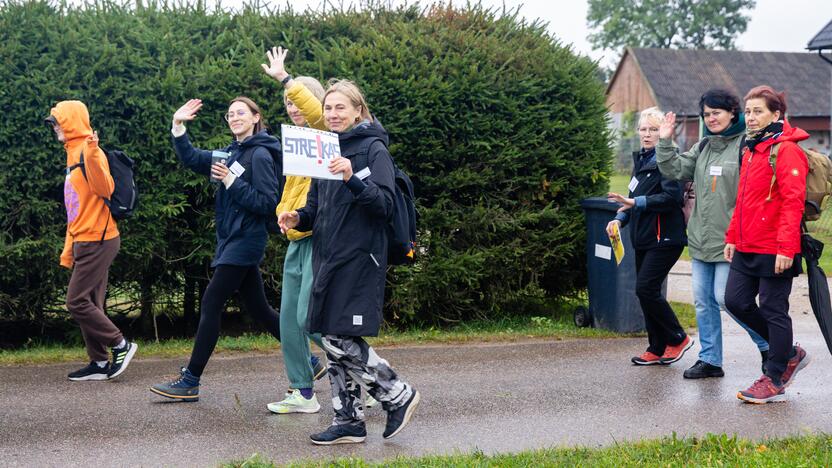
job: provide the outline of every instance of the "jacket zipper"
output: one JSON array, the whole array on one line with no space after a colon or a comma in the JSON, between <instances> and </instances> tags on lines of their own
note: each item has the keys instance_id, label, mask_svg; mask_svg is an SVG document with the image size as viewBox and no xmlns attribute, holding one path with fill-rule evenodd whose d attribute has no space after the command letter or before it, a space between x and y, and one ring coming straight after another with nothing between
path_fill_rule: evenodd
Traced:
<instances>
[{"instance_id":1,"label":"jacket zipper","mask_svg":"<svg viewBox=\"0 0 832 468\"><path fill-rule=\"evenodd\" d=\"M742 199L738 200L739 210L738 234L739 240L739 244L742 244L742 216L743 206L742 202L744 199L745 193L747 186L747 181L748 173L751 169L750 165L752 161L753 157L753 151L749 151L749 159L747 163L747 168L746 173L743 179Z\"/></svg>"}]
</instances>

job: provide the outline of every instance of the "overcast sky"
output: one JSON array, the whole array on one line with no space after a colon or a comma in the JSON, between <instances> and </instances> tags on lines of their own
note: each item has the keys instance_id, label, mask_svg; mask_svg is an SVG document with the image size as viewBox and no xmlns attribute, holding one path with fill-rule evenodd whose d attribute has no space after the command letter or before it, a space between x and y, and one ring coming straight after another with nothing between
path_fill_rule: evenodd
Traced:
<instances>
[{"instance_id":1,"label":"overcast sky","mask_svg":"<svg viewBox=\"0 0 832 468\"><path fill-rule=\"evenodd\" d=\"M736 42L741 50L757 51L803 51L809 40L832 19L832 0L758 0L747 30ZM604 59L602 51L592 51L587 38L589 32L586 24L587 0L527 0L523 1L501 0L482 0L482 4L487 7L502 8L504 4L509 9L520 6L521 15L530 19L538 18L549 24L549 30L565 43L572 44L577 51L597 59ZM341 4L341 0L296 0L289 2L296 11L311 7L317 9L333 4ZM224 6L234 7L242 4L243 0L221 0ZM271 0L273 5L283 5L287 1ZM406 3L399 0L390 0L395 4ZM456 0L455 4L464 4L464 0ZM430 4L429 0L422 5ZM343 1L348 5L350 1Z\"/></svg>"}]
</instances>

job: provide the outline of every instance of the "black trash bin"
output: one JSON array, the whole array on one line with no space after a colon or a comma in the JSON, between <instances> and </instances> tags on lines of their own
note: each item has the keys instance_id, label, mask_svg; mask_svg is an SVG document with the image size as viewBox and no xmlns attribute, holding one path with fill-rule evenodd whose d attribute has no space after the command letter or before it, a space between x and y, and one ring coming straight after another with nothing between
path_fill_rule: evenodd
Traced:
<instances>
[{"instance_id":1,"label":"black trash bin","mask_svg":"<svg viewBox=\"0 0 832 468\"><path fill-rule=\"evenodd\" d=\"M589 307L587 316L579 317L579 314L586 314L585 310L576 312L576 324L583 320L595 327L624 333L645 331L645 327L642 310L635 294L635 282L636 278L635 257L630 238L629 225L620 230L625 253L621 264L617 266L605 226L615 217L619 205L601 197L593 197L582 200L581 204L585 214L587 233L587 262ZM662 293L666 296L666 280L662 287Z\"/></svg>"}]
</instances>

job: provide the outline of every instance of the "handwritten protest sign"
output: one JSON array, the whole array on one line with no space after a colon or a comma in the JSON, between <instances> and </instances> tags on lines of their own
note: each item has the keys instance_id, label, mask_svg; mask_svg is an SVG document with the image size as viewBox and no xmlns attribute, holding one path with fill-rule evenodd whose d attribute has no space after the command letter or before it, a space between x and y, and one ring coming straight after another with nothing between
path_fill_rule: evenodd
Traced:
<instances>
[{"instance_id":1,"label":"handwritten protest sign","mask_svg":"<svg viewBox=\"0 0 832 468\"><path fill-rule=\"evenodd\" d=\"M283 175L305 176L319 179L342 180L342 174L331 174L328 169L329 162L334 158L340 156L340 146L337 134L304 127L300 127L288 125L282 125L283 168Z\"/></svg>"}]
</instances>

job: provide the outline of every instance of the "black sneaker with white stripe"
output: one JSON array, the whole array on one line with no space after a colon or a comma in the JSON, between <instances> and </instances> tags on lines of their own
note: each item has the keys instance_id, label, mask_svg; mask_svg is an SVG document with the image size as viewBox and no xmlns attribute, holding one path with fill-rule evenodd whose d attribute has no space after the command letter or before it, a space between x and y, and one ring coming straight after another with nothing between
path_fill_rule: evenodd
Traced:
<instances>
[{"instance_id":1,"label":"black sneaker with white stripe","mask_svg":"<svg viewBox=\"0 0 832 468\"><path fill-rule=\"evenodd\" d=\"M69 381L102 381L108 379L108 374L110 370L110 366L109 362L103 367L98 365L95 361L91 361L87 366L68 374Z\"/></svg>"},{"instance_id":2,"label":"black sneaker with white stripe","mask_svg":"<svg viewBox=\"0 0 832 468\"><path fill-rule=\"evenodd\" d=\"M108 379L114 379L124 372L134 356L138 348L137 344L133 342L127 342L125 346L120 348L112 348L112 361L108 375Z\"/></svg>"}]
</instances>

